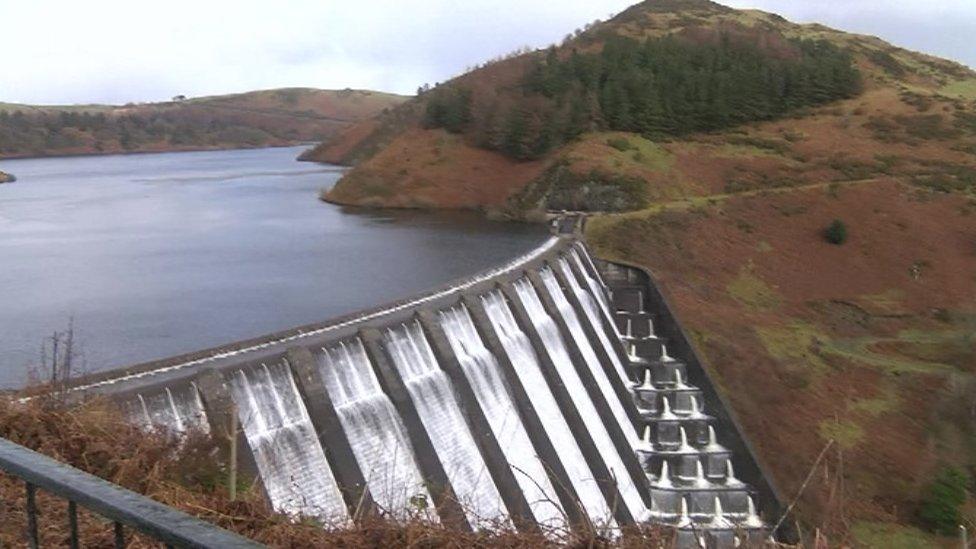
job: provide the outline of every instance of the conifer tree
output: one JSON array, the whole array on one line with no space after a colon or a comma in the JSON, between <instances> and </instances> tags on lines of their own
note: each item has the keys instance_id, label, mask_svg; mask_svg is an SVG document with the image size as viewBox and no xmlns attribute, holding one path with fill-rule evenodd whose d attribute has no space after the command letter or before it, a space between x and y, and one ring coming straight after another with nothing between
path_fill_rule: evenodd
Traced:
<instances>
[{"instance_id":1,"label":"conifer tree","mask_svg":"<svg viewBox=\"0 0 976 549\"><path fill-rule=\"evenodd\" d=\"M654 137L720 129L747 122L776 118L792 110L854 96L860 92L860 76L850 54L823 40L791 40L792 55L776 55L757 46L722 34L717 41L701 43L673 36L640 40L614 35L607 37L600 53L572 51L566 57L553 47L537 57L535 64L526 71L520 90L505 95L506 115L476 116L482 144L517 159L537 158L558 145L593 128L635 132ZM426 125L456 132L467 131L472 122L471 93L449 86L439 86L427 95Z\"/></svg>"}]
</instances>

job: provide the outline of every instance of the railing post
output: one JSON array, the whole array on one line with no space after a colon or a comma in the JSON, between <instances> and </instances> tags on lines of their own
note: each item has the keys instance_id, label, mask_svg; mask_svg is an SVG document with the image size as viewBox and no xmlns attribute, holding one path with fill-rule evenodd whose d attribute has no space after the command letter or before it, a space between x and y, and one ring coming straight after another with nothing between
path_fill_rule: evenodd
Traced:
<instances>
[{"instance_id":1,"label":"railing post","mask_svg":"<svg viewBox=\"0 0 976 549\"><path fill-rule=\"evenodd\" d=\"M68 512L70 536L70 549L79 549L78 527L77 516L77 505L75 501L69 499L68 506Z\"/></svg>"},{"instance_id":2,"label":"railing post","mask_svg":"<svg viewBox=\"0 0 976 549\"><path fill-rule=\"evenodd\" d=\"M36 499L36 488L31 482L25 482L26 498L27 526L28 544L31 549L37 549L39 544Z\"/></svg>"},{"instance_id":3,"label":"railing post","mask_svg":"<svg viewBox=\"0 0 976 549\"><path fill-rule=\"evenodd\" d=\"M238 448L239 418L237 413L229 414L231 422L228 435L229 453L228 493L230 501L235 501L237 494L238 460Z\"/></svg>"}]
</instances>

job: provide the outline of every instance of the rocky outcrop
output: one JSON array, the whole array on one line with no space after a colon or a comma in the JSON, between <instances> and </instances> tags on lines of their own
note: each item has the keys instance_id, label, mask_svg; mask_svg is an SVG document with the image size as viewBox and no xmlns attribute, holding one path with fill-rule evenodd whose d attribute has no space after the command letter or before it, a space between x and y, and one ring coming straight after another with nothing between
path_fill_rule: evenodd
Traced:
<instances>
[{"instance_id":1,"label":"rocky outcrop","mask_svg":"<svg viewBox=\"0 0 976 549\"><path fill-rule=\"evenodd\" d=\"M10 174L0 171L0 184L7 183L11 183L16 181L16 177Z\"/></svg>"}]
</instances>

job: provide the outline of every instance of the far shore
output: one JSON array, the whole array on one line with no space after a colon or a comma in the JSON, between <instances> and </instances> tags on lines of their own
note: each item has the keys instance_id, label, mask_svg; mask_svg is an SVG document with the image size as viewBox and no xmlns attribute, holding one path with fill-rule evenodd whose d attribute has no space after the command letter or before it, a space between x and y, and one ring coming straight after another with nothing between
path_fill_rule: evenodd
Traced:
<instances>
[{"instance_id":1,"label":"far shore","mask_svg":"<svg viewBox=\"0 0 976 549\"><path fill-rule=\"evenodd\" d=\"M276 142L272 144L252 146L222 146L218 145L210 146L171 147L150 148L137 150L123 150L85 151L51 154L0 155L0 162L14 162L20 160L59 158L91 157L100 156L157 154L177 152L195 152L218 151L245 150L272 148L286 148L302 146L311 147L315 146L317 142L301 141L303 142Z\"/></svg>"}]
</instances>

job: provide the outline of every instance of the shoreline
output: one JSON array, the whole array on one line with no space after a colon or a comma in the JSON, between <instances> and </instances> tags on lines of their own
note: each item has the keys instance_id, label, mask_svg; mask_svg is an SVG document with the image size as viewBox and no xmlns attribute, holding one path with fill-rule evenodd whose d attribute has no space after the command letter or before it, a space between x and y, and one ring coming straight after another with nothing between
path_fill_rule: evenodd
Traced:
<instances>
[{"instance_id":1,"label":"shoreline","mask_svg":"<svg viewBox=\"0 0 976 549\"><path fill-rule=\"evenodd\" d=\"M219 151L252 150L274 148L287 148L304 146L313 147L318 142L301 142L241 147L237 146L229 147L215 146L209 147L185 147L127 151L123 150L117 151L64 153L45 155L47 154L35 154L6 156L0 155L0 163L27 160L86 157L144 155L183 152L204 152Z\"/></svg>"}]
</instances>

